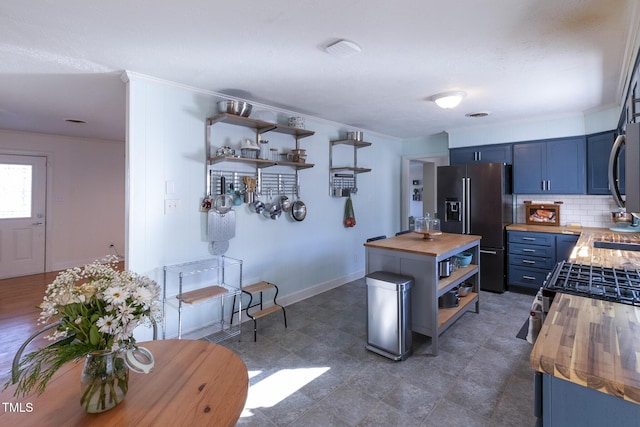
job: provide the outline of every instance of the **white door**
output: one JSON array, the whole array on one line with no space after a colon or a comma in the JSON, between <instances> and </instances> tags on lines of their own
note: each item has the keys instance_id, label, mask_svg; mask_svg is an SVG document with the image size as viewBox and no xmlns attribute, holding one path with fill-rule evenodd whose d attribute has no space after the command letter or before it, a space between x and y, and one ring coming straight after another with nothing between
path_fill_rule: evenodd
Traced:
<instances>
[{"instance_id":1,"label":"white door","mask_svg":"<svg viewBox=\"0 0 640 427\"><path fill-rule=\"evenodd\" d=\"M45 272L45 237L46 175L46 157L19 155L0 155L0 278L13 277Z\"/></svg>"}]
</instances>

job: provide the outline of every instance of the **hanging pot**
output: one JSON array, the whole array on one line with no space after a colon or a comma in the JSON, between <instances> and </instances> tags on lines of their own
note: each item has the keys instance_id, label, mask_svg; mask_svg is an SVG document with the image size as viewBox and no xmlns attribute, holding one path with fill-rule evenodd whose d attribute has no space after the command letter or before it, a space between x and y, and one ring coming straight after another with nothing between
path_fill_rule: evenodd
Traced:
<instances>
[{"instance_id":1,"label":"hanging pot","mask_svg":"<svg viewBox=\"0 0 640 427\"><path fill-rule=\"evenodd\" d=\"M307 213L307 209L305 204L302 200L298 199L294 201L291 207L290 212L292 218L297 221L303 221L305 218Z\"/></svg>"},{"instance_id":2,"label":"hanging pot","mask_svg":"<svg viewBox=\"0 0 640 427\"><path fill-rule=\"evenodd\" d=\"M282 212L281 208L279 204L279 200L275 200L277 201L271 202L266 204L263 213L264 216L273 220L275 220L279 218Z\"/></svg>"},{"instance_id":3,"label":"hanging pot","mask_svg":"<svg viewBox=\"0 0 640 427\"><path fill-rule=\"evenodd\" d=\"M254 202L249 204L249 209L253 212L259 214L263 213L264 209L265 211L265 206L264 202L263 202L256 197L254 201Z\"/></svg>"},{"instance_id":4,"label":"hanging pot","mask_svg":"<svg viewBox=\"0 0 640 427\"><path fill-rule=\"evenodd\" d=\"M285 195L283 195L279 197L279 201L278 202L280 207L282 211L287 212L289 212L291 208L292 203L290 199Z\"/></svg>"},{"instance_id":5,"label":"hanging pot","mask_svg":"<svg viewBox=\"0 0 640 427\"><path fill-rule=\"evenodd\" d=\"M300 198L299 194L300 190L299 182L296 182L296 201L292 202L290 213L292 218L296 221L302 221L305 219L307 212L307 208L305 204Z\"/></svg>"}]
</instances>

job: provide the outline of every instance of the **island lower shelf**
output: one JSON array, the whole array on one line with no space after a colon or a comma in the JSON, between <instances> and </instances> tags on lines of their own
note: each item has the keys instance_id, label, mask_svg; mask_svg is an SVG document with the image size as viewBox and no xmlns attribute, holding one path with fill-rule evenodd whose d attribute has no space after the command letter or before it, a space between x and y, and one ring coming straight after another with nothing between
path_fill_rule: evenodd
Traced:
<instances>
[{"instance_id":1,"label":"island lower shelf","mask_svg":"<svg viewBox=\"0 0 640 427\"><path fill-rule=\"evenodd\" d=\"M438 311L438 327L439 329L443 328L456 319L465 312L469 305L477 301L478 299L478 293L471 292L464 297L461 297L458 307L450 308L440 308Z\"/></svg>"},{"instance_id":2,"label":"island lower shelf","mask_svg":"<svg viewBox=\"0 0 640 427\"><path fill-rule=\"evenodd\" d=\"M438 282L438 296L440 296L446 292L454 287L459 285L463 281L468 279L478 272L479 269L477 265L469 265L468 267L460 268L456 270L448 277L444 278L440 278Z\"/></svg>"}]
</instances>

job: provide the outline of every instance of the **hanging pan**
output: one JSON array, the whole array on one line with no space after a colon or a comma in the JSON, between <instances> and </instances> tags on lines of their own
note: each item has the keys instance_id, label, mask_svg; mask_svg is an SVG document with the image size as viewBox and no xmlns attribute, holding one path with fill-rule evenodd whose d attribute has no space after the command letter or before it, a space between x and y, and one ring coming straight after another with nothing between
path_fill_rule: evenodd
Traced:
<instances>
[{"instance_id":1,"label":"hanging pan","mask_svg":"<svg viewBox=\"0 0 640 427\"><path fill-rule=\"evenodd\" d=\"M296 200L292 204L290 210L291 217L295 220L300 222L304 220L306 216L307 212L307 208L305 204L299 197L299 185L297 185Z\"/></svg>"}]
</instances>

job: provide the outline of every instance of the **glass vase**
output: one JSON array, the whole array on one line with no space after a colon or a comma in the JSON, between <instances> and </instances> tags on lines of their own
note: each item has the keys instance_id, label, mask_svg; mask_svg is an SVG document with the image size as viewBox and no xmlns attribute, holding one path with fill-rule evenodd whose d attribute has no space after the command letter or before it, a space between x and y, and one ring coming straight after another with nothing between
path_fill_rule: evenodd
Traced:
<instances>
[{"instance_id":1,"label":"glass vase","mask_svg":"<svg viewBox=\"0 0 640 427\"><path fill-rule=\"evenodd\" d=\"M98 413L106 411L113 408L123 400L127 392L128 387L129 369L125 363L119 352L106 350L89 353L86 357L81 376L81 396L80 403L87 413Z\"/></svg>"}]
</instances>

